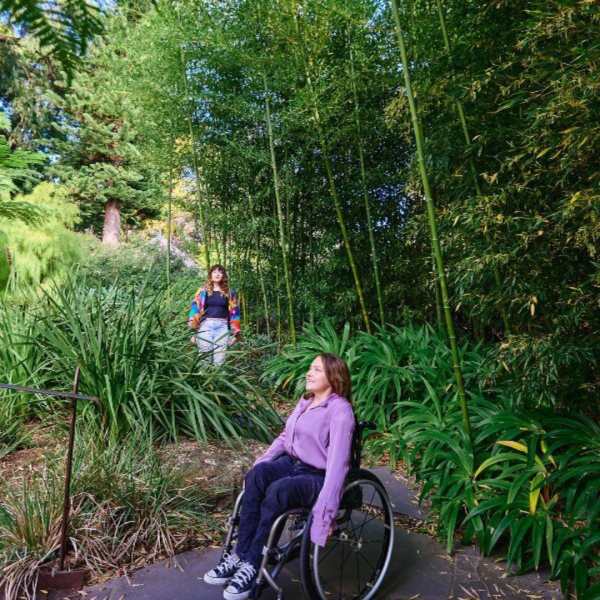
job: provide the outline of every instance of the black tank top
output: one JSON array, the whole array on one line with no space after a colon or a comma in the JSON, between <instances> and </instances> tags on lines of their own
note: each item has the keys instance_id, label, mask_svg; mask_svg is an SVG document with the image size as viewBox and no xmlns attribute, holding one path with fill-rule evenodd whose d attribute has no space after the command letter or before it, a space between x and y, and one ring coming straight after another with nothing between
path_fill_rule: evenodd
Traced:
<instances>
[{"instance_id":1,"label":"black tank top","mask_svg":"<svg viewBox=\"0 0 600 600\"><path fill-rule=\"evenodd\" d=\"M219 291L214 291L212 295L207 295L205 305L206 312L205 313L206 318L228 319L229 315L228 305L229 303L228 298Z\"/></svg>"}]
</instances>

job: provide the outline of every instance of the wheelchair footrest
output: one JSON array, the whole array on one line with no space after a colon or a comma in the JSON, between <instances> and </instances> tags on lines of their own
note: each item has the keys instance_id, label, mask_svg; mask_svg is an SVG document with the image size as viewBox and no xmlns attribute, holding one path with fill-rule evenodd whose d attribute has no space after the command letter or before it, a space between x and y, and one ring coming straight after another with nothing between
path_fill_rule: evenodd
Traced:
<instances>
[{"instance_id":1,"label":"wheelchair footrest","mask_svg":"<svg viewBox=\"0 0 600 600\"><path fill-rule=\"evenodd\" d=\"M271 559L273 559L276 563L280 562L286 558L286 554L283 550L276 546L276 547L271 548L264 546L262 552L263 556L267 556Z\"/></svg>"},{"instance_id":2,"label":"wheelchair footrest","mask_svg":"<svg viewBox=\"0 0 600 600\"><path fill-rule=\"evenodd\" d=\"M255 580L252 585L249 597L249 600L257 600L260 596L268 584L266 582L258 583Z\"/></svg>"}]
</instances>

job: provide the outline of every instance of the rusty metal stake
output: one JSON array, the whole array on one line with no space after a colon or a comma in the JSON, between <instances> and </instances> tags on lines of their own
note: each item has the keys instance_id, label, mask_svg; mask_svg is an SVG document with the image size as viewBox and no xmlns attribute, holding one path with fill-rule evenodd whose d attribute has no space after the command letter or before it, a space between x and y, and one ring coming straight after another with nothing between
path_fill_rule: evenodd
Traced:
<instances>
[{"instance_id":1,"label":"rusty metal stake","mask_svg":"<svg viewBox=\"0 0 600 600\"><path fill-rule=\"evenodd\" d=\"M68 449L65 481L64 496L62 520L60 544L60 553L59 570L64 572L64 563L66 551L66 545L67 529L70 507L70 489L72 470L72 465L75 431L75 427L77 412L77 400L71 397L70 401L71 417ZM79 366L76 369L73 386L73 394L77 395L78 380L80 371Z\"/></svg>"},{"instance_id":2,"label":"rusty metal stake","mask_svg":"<svg viewBox=\"0 0 600 600\"><path fill-rule=\"evenodd\" d=\"M77 400L86 400L95 402L102 406L100 400L94 397L79 395L77 393L78 383L80 368L77 366L74 378L72 393L48 390L5 384L0 384L0 388L60 397L69 398L71 414L69 440L64 491L64 496L61 529L60 548L59 571L63 572L66 553L68 523L70 508L70 488L72 473L72 467L74 448L76 418L77 416Z\"/></svg>"}]
</instances>

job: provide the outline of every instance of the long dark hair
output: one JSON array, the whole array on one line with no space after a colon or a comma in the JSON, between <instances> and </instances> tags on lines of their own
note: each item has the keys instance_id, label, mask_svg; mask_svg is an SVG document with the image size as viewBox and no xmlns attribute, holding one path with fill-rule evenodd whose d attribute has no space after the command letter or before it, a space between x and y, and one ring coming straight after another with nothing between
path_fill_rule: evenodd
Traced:
<instances>
[{"instance_id":1,"label":"long dark hair","mask_svg":"<svg viewBox=\"0 0 600 600\"><path fill-rule=\"evenodd\" d=\"M344 360L338 355L331 353L323 353L316 356L321 358L323 362L325 375L332 389L335 393L351 402L351 378L348 366Z\"/></svg>"},{"instance_id":2,"label":"long dark hair","mask_svg":"<svg viewBox=\"0 0 600 600\"><path fill-rule=\"evenodd\" d=\"M229 286L228 277L226 269L220 264L216 264L211 266L207 274L207 278L204 285L207 295L212 296L214 291L213 287L212 274L214 271L219 270L223 273L223 278L219 285L221 289L221 293L228 298L230 297L230 293Z\"/></svg>"}]
</instances>

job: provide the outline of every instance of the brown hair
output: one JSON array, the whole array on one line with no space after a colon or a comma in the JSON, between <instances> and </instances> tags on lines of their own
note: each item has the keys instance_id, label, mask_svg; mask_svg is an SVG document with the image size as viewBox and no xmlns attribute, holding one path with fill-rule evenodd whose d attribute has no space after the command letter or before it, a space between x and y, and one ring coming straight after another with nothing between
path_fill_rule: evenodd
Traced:
<instances>
[{"instance_id":1,"label":"brown hair","mask_svg":"<svg viewBox=\"0 0 600 600\"><path fill-rule=\"evenodd\" d=\"M351 403L351 378L348 366L344 360L338 355L331 353L323 353L316 356L321 358L323 362L325 375L332 388L333 392L346 399Z\"/></svg>"},{"instance_id":2,"label":"brown hair","mask_svg":"<svg viewBox=\"0 0 600 600\"><path fill-rule=\"evenodd\" d=\"M212 296L214 291L213 287L212 274L215 270L220 270L223 274L223 278L219 285L221 289L221 293L228 298L230 297L230 293L227 273L224 267L220 264L216 264L211 266L207 274L207 278L204 285L204 288L209 296Z\"/></svg>"}]
</instances>

